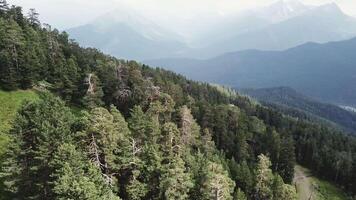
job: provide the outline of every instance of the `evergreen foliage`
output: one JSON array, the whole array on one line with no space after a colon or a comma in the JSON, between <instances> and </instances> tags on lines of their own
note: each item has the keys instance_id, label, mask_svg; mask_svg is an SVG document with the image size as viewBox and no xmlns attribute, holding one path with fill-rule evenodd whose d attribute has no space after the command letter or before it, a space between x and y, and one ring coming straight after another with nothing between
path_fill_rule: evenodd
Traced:
<instances>
[{"instance_id":1,"label":"evergreen foliage","mask_svg":"<svg viewBox=\"0 0 356 200\"><path fill-rule=\"evenodd\" d=\"M355 191L356 181L356 139L324 126L286 117L275 111L256 104L230 90L225 91L205 83L194 82L172 72L157 68L153 69L133 61L123 61L106 55L95 49L85 49L69 39L66 33L60 33L48 25L42 26L38 21L37 14L33 9L27 18L22 15L21 8L15 6L8 8L5 1L0 1L0 88L7 90L34 88L43 91L39 101L24 103L9 134L12 144L7 150L0 176L4 182L7 199L194 199L295 199L295 191L290 184L293 178L294 166L296 161L313 169L318 175L337 182L351 193ZM84 110L75 116L69 106Z\"/></svg>"}]
</instances>

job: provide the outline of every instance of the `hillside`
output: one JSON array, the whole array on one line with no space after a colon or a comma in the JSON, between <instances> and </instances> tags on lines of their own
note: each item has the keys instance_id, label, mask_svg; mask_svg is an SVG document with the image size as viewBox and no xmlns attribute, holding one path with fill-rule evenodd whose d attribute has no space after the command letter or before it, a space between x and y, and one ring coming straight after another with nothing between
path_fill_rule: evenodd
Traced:
<instances>
[{"instance_id":1,"label":"hillside","mask_svg":"<svg viewBox=\"0 0 356 200\"><path fill-rule=\"evenodd\" d=\"M355 132L356 130L356 117L355 113L346 110L334 105L325 103L319 102L311 98L305 96L299 93L291 88L285 87L280 87L276 88L247 89L240 90L242 94L246 94L257 99L265 105L271 106L277 109L286 114L296 117L302 117L304 112L307 118L311 119L320 120L325 120L337 124L341 127L350 131Z\"/></svg>"},{"instance_id":2,"label":"hillside","mask_svg":"<svg viewBox=\"0 0 356 200\"><path fill-rule=\"evenodd\" d=\"M168 59L145 61L145 63L155 66L160 66L185 75L194 79L231 86L237 88L259 88L287 86L295 89L306 95L322 101L336 104L352 106L356 104L356 92L354 75L356 74L354 54L356 47L356 38L338 42L332 42L323 44L309 43L283 51L264 51L252 50L228 53L208 60L174 59Z\"/></svg>"},{"instance_id":3,"label":"hillside","mask_svg":"<svg viewBox=\"0 0 356 200\"><path fill-rule=\"evenodd\" d=\"M6 7L5 11L0 9L0 87L8 92L20 89L40 88L39 100L30 102L24 102L18 111L12 127L7 134L12 143L6 148L0 174L4 199L202 199L262 199L291 200L296 198L295 188L291 185L296 162L308 167L318 176L335 182L343 187L346 194L353 195L356 177L354 158L356 150L356 138L323 125L287 117L276 111L254 103L232 90L190 80L173 72L140 64L134 61L121 60L91 48L82 48L65 33L49 27L42 27L36 15L23 16L19 7ZM76 107L75 112L69 107Z\"/></svg>"}]
</instances>

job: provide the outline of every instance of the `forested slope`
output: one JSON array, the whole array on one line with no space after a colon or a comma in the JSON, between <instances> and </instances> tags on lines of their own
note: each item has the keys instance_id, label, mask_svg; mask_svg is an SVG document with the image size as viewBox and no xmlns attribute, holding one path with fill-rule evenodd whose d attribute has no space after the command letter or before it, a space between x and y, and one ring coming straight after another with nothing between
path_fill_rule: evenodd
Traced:
<instances>
[{"instance_id":1,"label":"forested slope","mask_svg":"<svg viewBox=\"0 0 356 200\"><path fill-rule=\"evenodd\" d=\"M36 88L41 95L38 101L24 103L18 113L10 133L11 146L7 150L0 174L4 187L3 198L8 199L244 199L295 199L295 188L290 185L296 161L314 170L318 175L334 181L343 186L350 194L355 191L356 171L355 161L356 143L354 138L320 125L288 118L272 110L252 103L246 98L237 95L234 91L215 87L208 84L192 81L172 72L148 67L132 61L119 60L103 54L95 49L84 49L68 39L68 35L46 26L41 26L33 9L26 18L19 7L8 7L2 3L0 13L0 87L5 90ZM75 107L82 111L74 113L70 107Z\"/></svg>"},{"instance_id":2,"label":"forested slope","mask_svg":"<svg viewBox=\"0 0 356 200\"><path fill-rule=\"evenodd\" d=\"M293 89L288 87L277 87L275 88L245 89L239 91L259 100L262 103L267 106L275 108L281 112L295 117L307 119L315 121L324 122L328 122L335 126L350 132L356 132L356 114L334 105L326 103L320 102L316 100L299 93Z\"/></svg>"}]
</instances>

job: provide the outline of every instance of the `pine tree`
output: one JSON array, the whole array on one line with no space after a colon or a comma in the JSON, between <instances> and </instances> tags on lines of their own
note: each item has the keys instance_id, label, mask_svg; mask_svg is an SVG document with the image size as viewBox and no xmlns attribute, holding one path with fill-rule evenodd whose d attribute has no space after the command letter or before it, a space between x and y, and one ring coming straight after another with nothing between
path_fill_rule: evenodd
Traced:
<instances>
[{"instance_id":1,"label":"pine tree","mask_svg":"<svg viewBox=\"0 0 356 200\"><path fill-rule=\"evenodd\" d=\"M229 163L231 174L234 180L236 180L237 185L244 191L250 194L253 189L253 184L254 180L253 179L253 175L250 170L249 166L248 166L246 161L243 161L239 164L238 165L234 159L231 159Z\"/></svg>"},{"instance_id":2,"label":"pine tree","mask_svg":"<svg viewBox=\"0 0 356 200\"><path fill-rule=\"evenodd\" d=\"M23 52L22 51L24 47L24 39L23 34L21 28L13 19L9 23L1 22L4 26L0 28L1 33L0 34L5 37L0 38L1 43L0 54L1 65L0 68L0 83L4 89L12 90L18 88L19 84L20 76L20 63L21 57Z\"/></svg>"},{"instance_id":3,"label":"pine tree","mask_svg":"<svg viewBox=\"0 0 356 200\"><path fill-rule=\"evenodd\" d=\"M55 171L52 176L55 180L54 181L54 186L53 190L55 194L55 199L63 200L70 199L77 199L94 200L99 199L118 200L119 198L115 196L108 184L102 176L99 168L96 167L91 163L85 160L85 155L77 150L74 145L68 144L62 144L58 149L51 164Z\"/></svg>"},{"instance_id":4,"label":"pine tree","mask_svg":"<svg viewBox=\"0 0 356 200\"><path fill-rule=\"evenodd\" d=\"M86 131L87 150L92 162L99 168L102 170L103 175L111 185L115 185L116 181L115 174L135 159L131 158L136 155L130 155L130 145L128 139L131 134L123 117L117 109L112 106L110 112L104 108L94 108L90 114L89 125Z\"/></svg>"},{"instance_id":5,"label":"pine tree","mask_svg":"<svg viewBox=\"0 0 356 200\"><path fill-rule=\"evenodd\" d=\"M72 58L67 59L65 65L64 63L64 68L61 74L61 83L56 90L60 93L64 100L69 101L71 101L75 94L78 93L78 81L79 83L78 66L75 57L70 57Z\"/></svg>"},{"instance_id":6,"label":"pine tree","mask_svg":"<svg viewBox=\"0 0 356 200\"><path fill-rule=\"evenodd\" d=\"M182 136L181 135L182 143L182 144L190 146L196 144L196 140L200 137L200 128L191 114L191 112L188 108L187 106L182 106L184 107L180 108L180 129Z\"/></svg>"},{"instance_id":7,"label":"pine tree","mask_svg":"<svg viewBox=\"0 0 356 200\"><path fill-rule=\"evenodd\" d=\"M9 5L6 0L0 0L0 16L5 16L6 13L9 9Z\"/></svg>"},{"instance_id":8,"label":"pine tree","mask_svg":"<svg viewBox=\"0 0 356 200\"><path fill-rule=\"evenodd\" d=\"M292 185L284 184L283 179L277 173L274 177L273 184L272 189L273 187L273 199L276 200L295 200L297 199L296 192L295 188Z\"/></svg>"},{"instance_id":9,"label":"pine tree","mask_svg":"<svg viewBox=\"0 0 356 200\"><path fill-rule=\"evenodd\" d=\"M182 150L181 140L181 136L179 131L177 127L174 123L170 122L169 123L165 123L162 127L161 139L160 141L161 145L161 149L165 156L168 157L175 155L180 155Z\"/></svg>"},{"instance_id":10,"label":"pine tree","mask_svg":"<svg viewBox=\"0 0 356 200\"><path fill-rule=\"evenodd\" d=\"M216 147L214 142L212 138L211 131L210 132L207 128L203 130L203 134L201 138L201 150L208 156L212 156L215 152L216 154Z\"/></svg>"},{"instance_id":11,"label":"pine tree","mask_svg":"<svg viewBox=\"0 0 356 200\"><path fill-rule=\"evenodd\" d=\"M142 176L141 172L138 170L133 170L129 181L126 186L126 191L128 195L128 199L133 200L138 200L142 199L146 196L148 192L148 188L147 184L142 182L139 180L140 176Z\"/></svg>"},{"instance_id":12,"label":"pine tree","mask_svg":"<svg viewBox=\"0 0 356 200\"><path fill-rule=\"evenodd\" d=\"M10 187L9 190L13 192L16 198L25 199L37 198L42 199L50 199L53 197L51 181L53 180L51 176L54 170L50 166L54 153L61 144L72 140L71 133L71 127L74 121L73 115L60 99L49 94L42 94L40 101L25 103L21 109L16 120L17 123L11 131L12 137L15 138L13 147L9 151L9 161L4 168L6 184Z\"/></svg>"},{"instance_id":13,"label":"pine tree","mask_svg":"<svg viewBox=\"0 0 356 200\"><path fill-rule=\"evenodd\" d=\"M186 170L184 165L184 161L178 156L173 156L169 161L169 163L164 166L162 170L163 170L160 180L161 195L162 199L166 199L179 200L189 199L189 198L188 194L190 189L193 187L193 183L191 179L191 175Z\"/></svg>"},{"instance_id":14,"label":"pine tree","mask_svg":"<svg viewBox=\"0 0 356 200\"><path fill-rule=\"evenodd\" d=\"M149 142L156 145L159 133L159 127L157 127L157 124L154 119L147 115L143 112L141 107L140 106L136 106L132 109L131 113L131 117L128 122L129 122L129 128L131 129L133 137L132 139L135 144L134 146L141 145L145 144L143 143L145 142Z\"/></svg>"},{"instance_id":15,"label":"pine tree","mask_svg":"<svg viewBox=\"0 0 356 200\"><path fill-rule=\"evenodd\" d=\"M104 103L103 103L102 99L104 95L99 78L94 74L90 73L91 74L88 74L85 80L85 84L87 87L85 96L83 98L83 102L84 106L85 106L92 109L98 106L103 106Z\"/></svg>"},{"instance_id":16,"label":"pine tree","mask_svg":"<svg viewBox=\"0 0 356 200\"><path fill-rule=\"evenodd\" d=\"M281 176L286 183L291 183L293 179L294 175L294 168L296 161L295 154L295 150L294 146L295 146L293 139L294 138L288 137L287 138L283 138L281 145L281 151L279 161L279 167L277 171Z\"/></svg>"},{"instance_id":17,"label":"pine tree","mask_svg":"<svg viewBox=\"0 0 356 200\"><path fill-rule=\"evenodd\" d=\"M33 26L39 26L41 24L39 18L39 13L33 8L32 7L29 11L28 15L28 19L29 23Z\"/></svg>"},{"instance_id":18,"label":"pine tree","mask_svg":"<svg viewBox=\"0 0 356 200\"><path fill-rule=\"evenodd\" d=\"M262 154L258 156L259 161L258 162L256 172L256 187L255 185L256 198L264 200L272 199L273 197L273 192L271 188L272 187L273 177L272 170L270 169L271 165L269 158Z\"/></svg>"},{"instance_id":19,"label":"pine tree","mask_svg":"<svg viewBox=\"0 0 356 200\"><path fill-rule=\"evenodd\" d=\"M233 198L233 193L235 185L235 184L229 177L227 171L223 168L221 164L215 163L210 161L205 165L201 191L202 199L211 200L209 199L220 200L232 200Z\"/></svg>"},{"instance_id":20,"label":"pine tree","mask_svg":"<svg viewBox=\"0 0 356 200\"><path fill-rule=\"evenodd\" d=\"M247 200L247 198L244 192L239 188L235 191L233 200Z\"/></svg>"},{"instance_id":21,"label":"pine tree","mask_svg":"<svg viewBox=\"0 0 356 200\"><path fill-rule=\"evenodd\" d=\"M151 107L145 114L140 106L135 106L131 112L131 118L129 118L129 127L131 131L131 137L129 137L131 146L131 155L134 160L131 161L131 174L129 178L129 184L126 188L126 192L128 193L128 196L133 196L131 191L140 190L137 187L147 188L143 191L147 191L148 198L157 198L158 194L157 190L159 186L158 177L159 179L159 171L161 160L161 154L159 144L160 127L156 117L157 113L157 106ZM158 106L159 111L159 104L154 104Z\"/></svg>"}]
</instances>

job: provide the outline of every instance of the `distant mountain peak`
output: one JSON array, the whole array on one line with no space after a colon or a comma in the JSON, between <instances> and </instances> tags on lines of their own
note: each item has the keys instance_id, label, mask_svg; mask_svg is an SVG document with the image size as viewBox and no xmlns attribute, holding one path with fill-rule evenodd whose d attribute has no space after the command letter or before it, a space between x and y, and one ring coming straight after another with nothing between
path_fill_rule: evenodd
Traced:
<instances>
[{"instance_id":1,"label":"distant mountain peak","mask_svg":"<svg viewBox=\"0 0 356 200\"><path fill-rule=\"evenodd\" d=\"M97 31L105 32L118 26L125 26L129 27L133 30L140 34L147 39L155 41L161 41L173 39L175 40L179 40L181 36L157 24L157 23L141 14L141 13L134 8L122 4L111 11L98 17L93 21L89 23L94 25Z\"/></svg>"},{"instance_id":2,"label":"distant mountain peak","mask_svg":"<svg viewBox=\"0 0 356 200\"><path fill-rule=\"evenodd\" d=\"M260 15L274 23L283 21L296 16L300 15L306 11L310 10L314 7L306 5L301 2L297 0L280 0L265 7L259 9L258 8L256 12Z\"/></svg>"},{"instance_id":3,"label":"distant mountain peak","mask_svg":"<svg viewBox=\"0 0 356 200\"><path fill-rule=\"evenodd\" d=\"M301 1L295 0L280 0L275 3L276 4L288 6L291 8L296 7L304 7L307 5L304 5Z\"/></svg>"},{"instance_id":4,"label":"distant mountain peak","mask_svg":"<svg viewBox=\"0 0 356 200\"><path fill-rule=\"evenodd\" d=\"M319 9L320 9L327 12L342 13L343 15L343 12L338 5L334 2L326 4L320 6Z\"/></svg>"}]
</instances>

